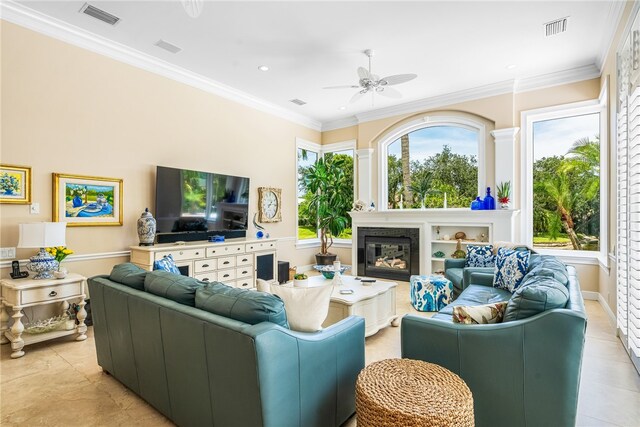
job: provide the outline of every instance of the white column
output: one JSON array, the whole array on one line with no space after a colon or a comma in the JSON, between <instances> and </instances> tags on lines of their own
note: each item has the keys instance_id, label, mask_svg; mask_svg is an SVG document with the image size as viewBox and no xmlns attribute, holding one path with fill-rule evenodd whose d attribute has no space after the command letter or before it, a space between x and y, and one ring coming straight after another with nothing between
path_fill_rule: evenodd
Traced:
<instances>
[{"instance_id":1,"label":"white column","mask_svg":"<svg viewBox=\"0 0 640 427\"><path fill-rule=\"evenodd\" d=\"M373 156L372 156L374 149L370 148L356 150L358 162L358 196L357 198L363 201L368 205L370 204L373 199L372 188L372 166Z\"/></svg>"},{"instance_id":2,"label":"white column","mask_svg":"<svg viewBox=\"0 0 640 427\"><path fill-rule=\"evenodd\" d=\"M516 177L516 163L517 163L515 146L516 138L520 128L515 127L511 128L501 129L492 131L491 134L494 138L495 142L495 152L494 174L496 186L503 182L511 182L511 208L515 209L516 193L518 188L515 181ZM494 194L497 205L497 194Z\"/></svg>"}]
</instances>

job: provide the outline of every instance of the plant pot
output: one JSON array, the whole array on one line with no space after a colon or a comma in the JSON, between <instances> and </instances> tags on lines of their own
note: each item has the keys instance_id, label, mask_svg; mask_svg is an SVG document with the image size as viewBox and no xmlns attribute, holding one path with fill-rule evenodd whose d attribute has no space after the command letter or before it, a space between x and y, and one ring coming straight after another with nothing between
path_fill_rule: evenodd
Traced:
<instances>
[{"instance_id":1,"label":"plant pot","mask_svg":"<svg viewBox=\"0 0 640 427\"><path fill-rule=\"evenodd\" d=\"M67 269L62 267L55 271L53 273L54 277L58 279L62 279L66 277L68 273Z\"/></svg>"},{"instance_id":2,"label":"plant pot","mask_svg":"<svg viewBox=\"0 0 640 427\"><path fill-rule=\"evenodd\" d=\"M294 286L297 287L309 287L309 280L308 278L306 279L294 279Z\"/></svg>"},{"instance_id":3,"label":"plant pot","mask_svg":"<svg viewBox=\"0 0 640 427\"><path fill-rule=\"evenodd\" d=\"M315 255L316 259L316 264L321 265L333 265L333 263L337 258L337 254L330 254L332 253L322 254L319 253Z\"/></svg>"},{"instance_id":4,"label":"plant pot","mask_svg":"<svg viewBox=\"0 0 640 427\"><path fill-rule=\"evenodd\" d=\"M500 205L500 209L504 210L508 210L509 208L509 203L501 203Z\"/></svg>"}]
</instances>

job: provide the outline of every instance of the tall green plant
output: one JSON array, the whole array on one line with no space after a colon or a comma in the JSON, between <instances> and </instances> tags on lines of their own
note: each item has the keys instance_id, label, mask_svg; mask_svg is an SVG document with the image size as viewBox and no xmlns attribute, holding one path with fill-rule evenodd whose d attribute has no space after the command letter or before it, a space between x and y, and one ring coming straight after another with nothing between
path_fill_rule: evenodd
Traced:
<instances>
[{"instance_id":1,"label":"tall green plant","mask_svg":"<svg viewBox=\"0 0 640 427\"><path fill-rule=\"evenodd\" d=\"M337 155L326 159L321 158L313 165L303 171L302 178L304 185L312 195L311 199L306 208L308 217L317 219L317 227L320 231L321 249L321 254L326 255L333 242L333 238L339 236L349 225L348 210L353 198L353 185L351 175L347 173L346 159L342 156Z\"/></svg>"}]
</instances>

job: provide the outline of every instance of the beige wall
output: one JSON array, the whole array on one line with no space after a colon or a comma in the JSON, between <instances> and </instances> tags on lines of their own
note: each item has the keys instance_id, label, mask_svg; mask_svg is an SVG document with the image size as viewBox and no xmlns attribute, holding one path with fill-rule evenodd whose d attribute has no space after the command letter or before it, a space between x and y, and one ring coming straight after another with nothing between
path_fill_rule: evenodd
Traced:
<instances>
[{"instance_id":1,"label":"beige wall","mask_svg":"<svg viewBox=\"0 0 640 427\"><path fill-rule=\"evenodd\" d=\"M162 165L240 175L250 177L252 190L250 212L256 212L258 186L271 186L283 188L283 222L266 226L273 237L292 237L296 235L295 212L295 137L321 143L321 133L200 90L2 21L2 96L0 160L4 163L32 166L33 176L33 201L40 203L41 214L31 216L27 205L0 205L0 244L4 247L17 245L17 223L52 220L52 172L124 178L124 225L120 227L74 227L67 230L67 243L78 255L122 251L137 243L136 220L145 207L154 208L155 166ZM293 239L282 242L282 259L301 265L311 264L314 250L295 251ZM122 261L111 257L103 262L72 262L69 269L89 275L107 272L109 266ZM22 259L31 255L33 250L19 250L17 256Z\"/></svg>"}]
</instances>

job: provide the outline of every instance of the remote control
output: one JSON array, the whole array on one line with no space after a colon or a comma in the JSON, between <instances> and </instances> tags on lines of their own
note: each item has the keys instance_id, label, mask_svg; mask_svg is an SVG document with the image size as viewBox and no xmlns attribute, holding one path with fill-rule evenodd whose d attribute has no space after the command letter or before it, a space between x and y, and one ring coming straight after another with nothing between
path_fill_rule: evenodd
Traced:
<instances>
[{"instance_id":1,"label":"remote control","mask_svg":"<svg viewBox=\"0 0 640 427\"><path fill-rule=\"evenodd\" d=\"M372 283L376 282L376 279L361 279L361 282L364 283Z\"/></svg>"}]
</instances>

